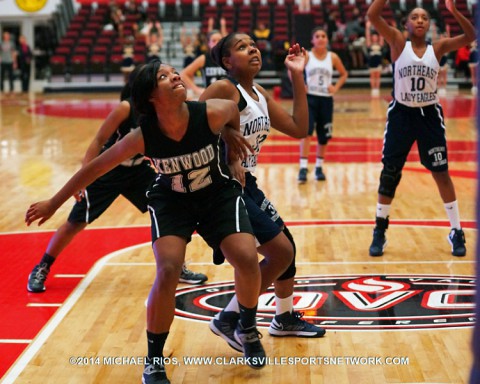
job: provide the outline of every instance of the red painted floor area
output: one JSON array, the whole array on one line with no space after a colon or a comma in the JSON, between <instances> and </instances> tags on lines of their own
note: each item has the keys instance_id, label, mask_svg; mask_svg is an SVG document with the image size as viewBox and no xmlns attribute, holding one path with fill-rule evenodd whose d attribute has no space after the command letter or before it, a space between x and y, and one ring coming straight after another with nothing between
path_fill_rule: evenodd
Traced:
<instances>
[{"instance_id":1,"label":"red painted floor area","mask_svg":"<svg viewBox=\"0 0 480 384\"><path fill-rule=\"evenodd\" d=\"M79 234L56 262L47 281L47 291L39 294L29 293L26 288L28 275L33 267L40 259L53 232L30 232L14 234L0 234L0 248L4 260L8 260L0 270L0 277L2 281L2 288L0 298L0 325L0 339L21 339L30 340L34 338L56 311L58 307L27 307L31 303L63 303L79 283L82 278L55 278L54 274L86 274L100 258L114 251L150 241L150 227L132 227L130 228L100 229L88 229ZM27 346L27 343L0 343L0 378L4 374Z\"/></svg>"}]
</instances>

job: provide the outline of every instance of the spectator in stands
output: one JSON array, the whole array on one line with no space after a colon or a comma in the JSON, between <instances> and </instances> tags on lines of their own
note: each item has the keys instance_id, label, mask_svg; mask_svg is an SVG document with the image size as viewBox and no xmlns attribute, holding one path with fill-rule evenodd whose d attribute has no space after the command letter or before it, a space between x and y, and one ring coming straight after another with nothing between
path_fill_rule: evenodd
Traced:
<instances>
[{"instance_id":1,"label":"spectator in stands","mask_svg":"<svg viewBox=\"0 0 480 384\"><path fill-rule=\"evenodd\" d=\"M470 46L466 46L459 48L456 53L455 62L456 75L458 75L463 74L465 78L469 78L470 76L469 64L470 54Z\"/></svg>"},{"instance_id":2,"label":"spectator in stands","mask_svg":"<svg viewBox=\"0 0 480 384\"><path fill-rule=\"evenodd\" d=\"M352 17L346 21L345 30L345 41L347 42L351 60L352 69L360 69L364 67L365 63L365 23L363 17L360 13L358 8L354 8L352 12Z\"/></svg>"},{"instance_id":3,"label":"spectator in stands","mask_svg":"<svg viewBox=\"0 0 480 384\"><path fill-rule=\"evenodd\" d=\"M475 41L471 43L471 45L469 59L469 64L470 76L472 84L472 88L471 89L472 95L476 96L477 94L477 78L476 74L478 63L478 57L477 42Z\"/></svg>"},{"instance_id":4,"label":"spectator in stands","mask_svg":"<svg viewBox=\"0 0 480 384\"><path fill-rule=\"evenodd\" d=\"M19 45L17 58L17 62L20 73L22 92L26 93L29 91L30 81L31 66L32 56L33 58L32 52L28 44L25 36L21 35L19 38Z\"/></svg>"},{"instance_id":5,"label":"spectator in stands","mask_svg":"<svg viewBox=\"0 0 480 384\"><path fill-rule=\"evenodd\" d=\"M272 69L272 43L271 45L272 34L270 28L268 28L265 22L259 20L256 27L253 31L253 38L257 45L257 47L261 53L263 65L262 69Z\"/></svg>"},{"instance_id":6,"label":"spectator in stands","mask_svg":"<svg viewBox=\"0 0 480 384\"><path fill-rule=\"evenodd\" d=\"M130 75L133 71L135 68L134 55L134 51L132 46L130 45L125 45L123 53L123 57L120 70L124 76L124 84L128 84L129 79Z\"/></svg>"},{"instance_id":7,"label":"spectator in stands","mask_svg":"<svg viewBox=\"0 0 480 384\"><path fill-rule=\"evenodd\" d=\"M0 44L0 59L1 63L0 88L0 92L3 93L4 89L4 82L7 78L9 82L9 89L12 93L14 89L14 71L17 67L17 55L16 46L10 35L9 31L4 31L2 35L2 40Z\"/></svg>"},{"instance_id":8,"label":"spectator in stands","mask_svg":"<svg viewBox=\"0 0 480 384\"><path fill-rule=\"evenodd\" d=\"M145 37L145 41L147 48L147 53L152 45L156 44L158 47L158 51L161 51L163 44L163 29L161 25L160 21L153 19L155 18L150 18L145 25L141 32Z\"/></svg>"},{"instance_id":9,"label":"spectator in stands","mask_svg":"<svg viewBox=\"0 0 480 384\"><path fill-rule=\"evenodd\" d=\"M121 8L119 7L115 7L112 11L110 16L110 20L113 27L117 32L120 39L123 39L124 35L124 26L125 16L124 16Z\"/></svg>"},{"instance_id":10,"label":"spectator in stands","mask_svg":"<svg viewBox=\"0 0 480 384\"><path fill-rule=\"evenodd\" d=\"M181 41L184 56L183 69L193 62L195 58L196 40L196 36L198 36L198 32L195 27L191 29L190 33L188 33L186 27L182 26L180 34L180 43Z\"/></svg>"},{"instance_id":11,"label":"spectator in stands","mask_svg":"<svg viewBox=\"0 0 480 384\"><path fill-rule=\"evenodd\" d=\"M299 0L298 3L298 10L303 13L310 13L311 11L311 1L309 0Z\"/></svg>"},{"instance_id":12,"label":"spectator in stands","mask_svg":"<svg viewBox=\"0 0 480 384\"><path fill-rule=\"evenodd\" d=\"M208 18L207 33L211 33L212 31L217 30L221 33L222 37L226 36L228 33L226 19L222 16L219 21L218 30L215 26L215 21L213 17Z\"/></svg>"},{"instance_id":13,"label":"spectator in stands","mask_svg":"<svg viewBox=\"0 0 480 384\"><path fill-rule=\"evenodd\" d=\"M200 96L206 88L212 83L226 75L226 71L214 62L210 55L211 50L222 38L221 32L217 30L213 30L208 35L208 45L209 51L206 53L199 56L189 65L181 71L180 75L188 89L192 90L196 96ZM198 71L202 72L203 83L200 87L195 84L195 76Z\"/></svg>"},{"instance_id":14,"label":"spectator in stands","mask_svg":"<svg viewBox=\"0 0 480 384\"><path fill-rule=\"evenodd\" d=\"M440 67L437 79L438 93L439 97L445 97L446 95L447 80L449 64L448 66L448 55L443 55L439 62ZM446 31L443 33L439 33L438 27L436 23L431 26L432 34L432 41L434 42L439 39L446 38L450 37L450 28L448 24L446 24Z\"/></svg>"},{"instance_id":15,"label":"spectator in stands","mask_svg":"<svg viewBox=\"0 0 480 384\"><path fill-rule=\"evenodd\" d=\"M195 55L196 57L200 56L209 52L208 45L208 39L205 33L199 31L195 42Z\"/></svg>"},{"instance_id":16,"label":"spectator in stands","mask_svg":"<svg viewBox=\"0 0 480 384\"><path fill-rule=\"evenodd\" d=\"M368 63L370 80L371 94L374 97L378 97L380 94L380 88L382 68L383 56L383 51L384 39L376 31L372 30L371 22L367 19L366 26L366 45L368 52Z\"/></svg>"}]
</instances>

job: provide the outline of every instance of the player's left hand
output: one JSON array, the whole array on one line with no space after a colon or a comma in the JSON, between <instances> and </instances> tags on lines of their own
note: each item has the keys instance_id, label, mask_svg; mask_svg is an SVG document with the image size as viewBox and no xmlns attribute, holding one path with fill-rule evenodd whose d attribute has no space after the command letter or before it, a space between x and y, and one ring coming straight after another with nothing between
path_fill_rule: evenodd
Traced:
<instances>
[{"instance_id":1,"label":"player's left hand","mask_svg":"<svg viewBox=\"0 0 480 384\"><path fill-rule=\"evenodd\" d=\"M305 67L306 53L305 49L297 43L289 47L288 53L286 57L284 62L287 69L291 71L296 71L303 72Z\"/></svg>"},{"instance_id":2,"label":"player's left hand","mask_svg":"<svg viewBox=\"0 0 480 384\"><path fill-rule=\"evenodd\" d=\"M85 190L81 190L79 191L73 195L73 196L77 202L80 202L85 196Z\"/></svg>"},{"instance_id":3,"label":"player's left hand","mask_svg":"<svg viewBox=\"0 0 480 384\"><path fill-rule=\"evenodd\" d=\"M239 181L243 188L244 186L245 188L245 168L240 164L242 163L238 160L229 164L229 168L233 178Z\"/></svg>"},{"instance_id":4,"label":"player's left hand","mask_svg":"<svg viewBox=\"0 0 480 384\"><path fill-rule=\"evenodd\" d=\"M456 11L455 2L454 0L445 0L445 5L449 12L452 13L453 13L455 9Z\"/></svg>"},{"instance_id":5,"label":"player's left hand","mask_svg":"<svg viewBox=\"0 0 480 384\"><path fill-rule=\"evenodd\" d=\"M232 129L224 129L222 132L222 138L225 142L227 146L228 152L228 157L230 160L239 159L245 159L248 155L249 150L253 155L254 151L253 148L245 138L239 131Z\"/></svg>"}]
</instances>

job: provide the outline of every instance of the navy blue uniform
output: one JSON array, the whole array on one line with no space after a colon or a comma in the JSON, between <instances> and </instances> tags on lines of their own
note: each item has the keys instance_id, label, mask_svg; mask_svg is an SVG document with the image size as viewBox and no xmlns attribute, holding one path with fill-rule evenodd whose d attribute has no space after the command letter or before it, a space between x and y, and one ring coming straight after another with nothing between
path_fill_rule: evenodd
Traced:
<instances>
[{"instance_id":1,"label":"navy blue uniform","mask_svg":"<svg viewBox=\"0 0 480 384\"><path fill-rule=\"evenodd\" d=\"M76 202L67 220L71 222L91 223L100 216L113 202L120 195L122 195L143 213L147 211L147 204L146 191L149 186L155 177L155 173L150 164L150 162L144 159L143 155L138 155L133 158L126 161L96 180L85 189L85 196L80 202ZM130 116L119 127L103 147L102 152L112 146L130 132L136 125L135 117L132 106L130 108ZM127 101L131 104L130 100L125 100Z\"/></svg>"},{"instance_id":2,"label":"navy blue uniform","mask_svg":"<svg viewBox=\"0 0 480 384\"><path fill-rule=\"evenodd\" d=\"M428 45L425 53L421 59L414 53L410 41L407 41L405 47L400 56L394 64L394 99L390 104L388 110L382 161L385 165L394 166L398 169L402 169L413 144L416 140L422 164L431 171L436 172L446 171L448 167L447 148L443 113L437 94L437 78L439 67L432 45Z\"/></svg>"}]
</instances>

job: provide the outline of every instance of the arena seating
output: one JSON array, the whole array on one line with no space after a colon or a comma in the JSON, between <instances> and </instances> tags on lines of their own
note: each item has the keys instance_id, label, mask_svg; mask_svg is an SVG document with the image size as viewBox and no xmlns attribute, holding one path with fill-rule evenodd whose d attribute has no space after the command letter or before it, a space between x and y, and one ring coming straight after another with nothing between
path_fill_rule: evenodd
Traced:
<instances>
[{"instance_id":1,"label":"arena seating","mask_svg":"<svg viewBox=\"0 0 480 384\"><path fill-rule=\"evenodd\" d=\"M61 76L67 81L82 77L87 81L94 79L108 81L113 74L119 74L124 47L127 41L133 46L135 60L142 63L146 57L146 48L144 39L138 37L132 40L134 26L141 14L134 15L126 14L123 24L123 37L114 29L104 27L109 21L109 2L105 0L95 2L90 0L80 0L81 5L49 59L52 76ZM145 17L158 19L162 22L171 21L196 20L200 25L200 31L207 32L208 18L213 18L217 25L221 17L226 20L228 30L239 30L251 33L259 20L269 25L273 33L272 46L282 55L285 43L295 42L296 38L294 16L298 11L298 7L293 0L245 0L210 0L182 0L180 8L174 0L158 1L149 0L136 4L143 5ZM313 2L311 11L315 25L324 26L332 12L336 12L342 23L346 23L353 15L353 9L358 8L364 16L368 7L366 0L322 0ZM443 1L429 0L418 0L433 16L442 30L449 23L453 36L459 32L457 24L446 8ZM400 23L405 10L416 5L416 0L390 0L391 7L385 10L385 19ZM340 34L331 42L331 48L345 58L348 47L344 37ZM457 0L456 4L458 9L471 20L476 7L467 4L467 0ZM178 54L169 49L166 54ZM116 3L121 6L125 0L121 0Z\"/></svg>"}]
</instances>

